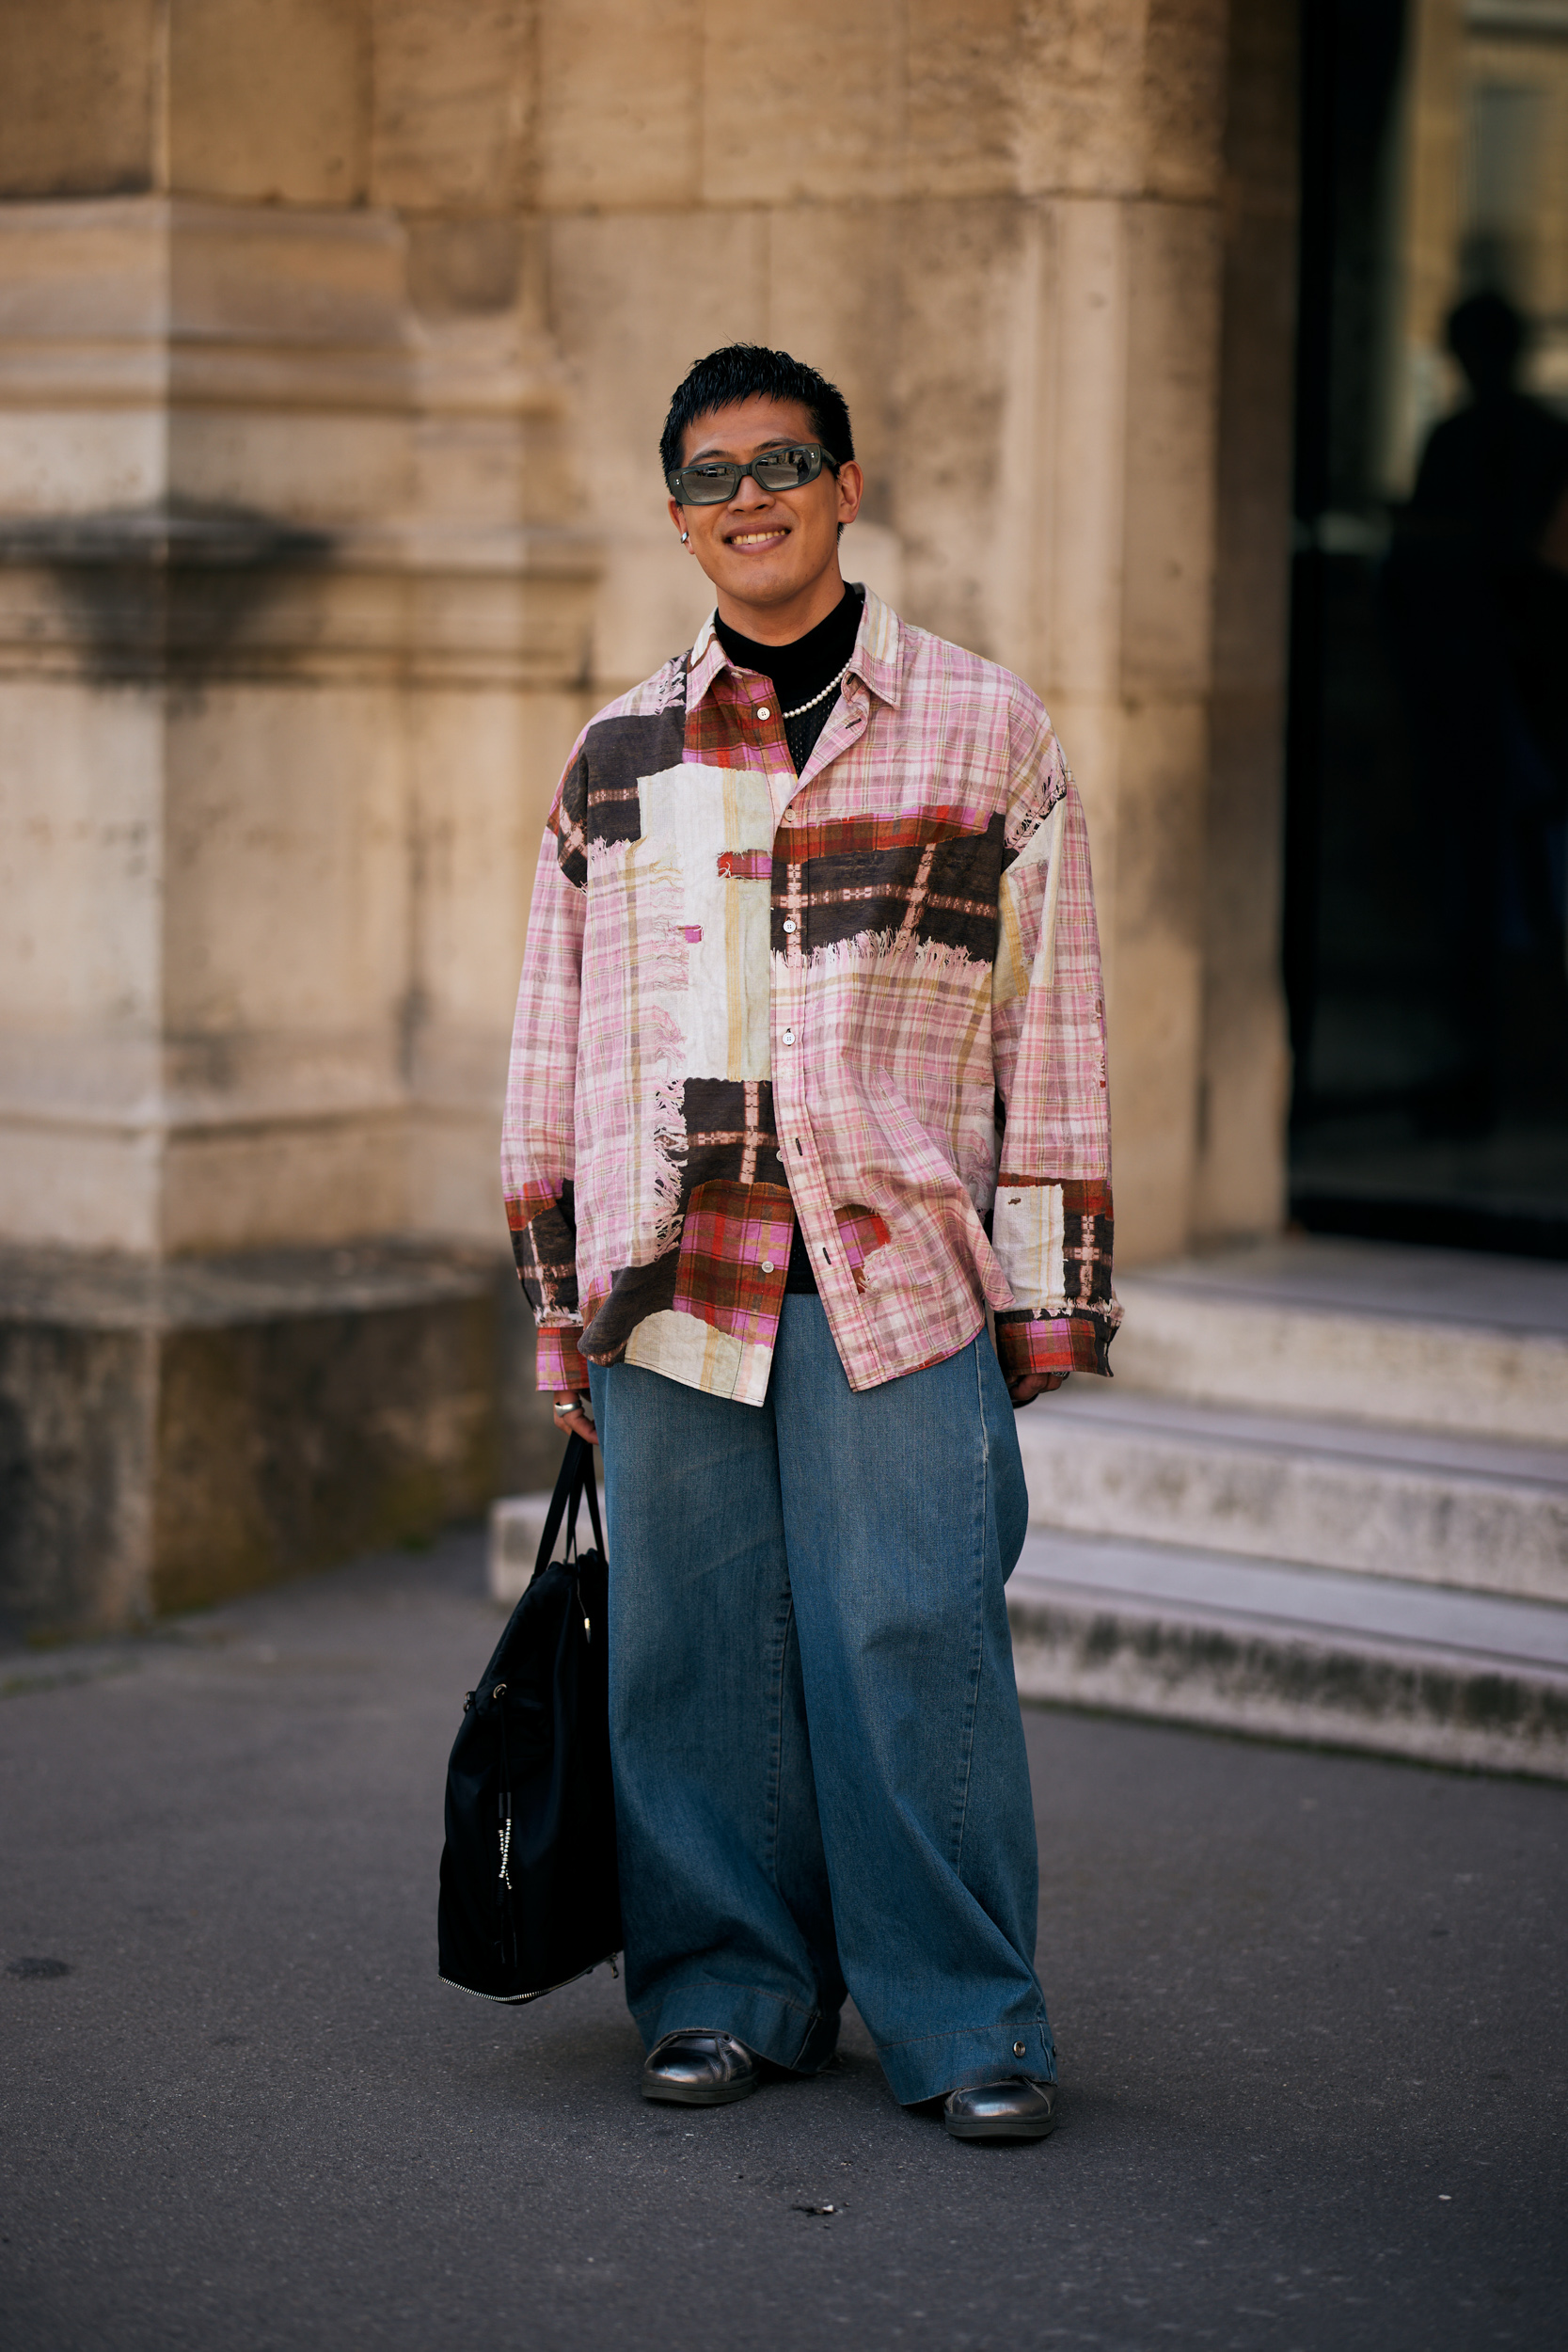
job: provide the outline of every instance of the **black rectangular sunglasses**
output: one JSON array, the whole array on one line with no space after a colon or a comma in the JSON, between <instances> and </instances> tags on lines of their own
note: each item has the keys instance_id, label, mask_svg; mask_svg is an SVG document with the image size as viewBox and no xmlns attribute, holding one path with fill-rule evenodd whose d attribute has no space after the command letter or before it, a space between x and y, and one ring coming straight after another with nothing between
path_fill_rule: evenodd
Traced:
<instances>
[{"instance_id":1,"label":"black rectangular sunglasses","mask_svg":"<svg viewBox=\"0 0 1568 2352\"><path fill-rule=\"evenodd\" d=\"M765 490L777 492L801 487L817 478L824 463L837 475L838 464L819 443L807 443L768 450L746 465L708 458L673 472L666 477L670 493L682 505L704 505L726 502L736 496L741 481L749 475Z\"/></svg>"}]
</instances>

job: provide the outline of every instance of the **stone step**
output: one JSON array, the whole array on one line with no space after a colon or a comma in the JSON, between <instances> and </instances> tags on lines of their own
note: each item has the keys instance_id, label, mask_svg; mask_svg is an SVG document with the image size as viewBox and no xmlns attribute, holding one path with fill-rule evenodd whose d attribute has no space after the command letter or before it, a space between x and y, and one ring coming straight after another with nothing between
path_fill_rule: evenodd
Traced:
<instances>
[{"instance_id":1,"label":"stone step","mask_svg":"<svg viewBox=\"0 0 1568 2352\"><path fill-rule=\"evenodd\" d=\"M491 1598L511 1608L531 1581L552 1499L552 1491L541 1491L497 1499L490 1507L487 1549L487 1581ZM583 1549L593 1546L594 1537L586 1507L579 1509L578 1542ZM559 1534L551 1556L560 1560L564 1549L564 1534ZM601 1527L604 1504L600 1489Z\"/></svg>"},{"instance_id":2,"label":"stone step","mask_svg":"<svg viewBox=\"0 0 1568 2352\"><path fill-rule=\"evenodd\" d=\"M1522 1445L1483 1438L1226 1408L1122 1389L1119 1383L1075 1382L1019 1415L1018 1431L1029 1485L1032 1524L1084 1534L1121 1536L1568 1605L1568 1446Z\"/></svg>"},{"instance_id":3,"label":"stone step","mask_svg":"<svg viewBox=\"0 0 1568 2352\"><path fill-rule=\"evenodd\" d=\"M1279 1738L1406 1756L1431 1762L1568 1780L1568 1607L1375 1575L1292 1565L1246 1554L1033 1528L1007 1590L1018 1680L1022 1696ZM492 1507L488 1572L492 1597L509 1608L528 1584L550 1497L542 1493L505 1499Z\"/></svg>"},{"instance_id":4,"label":"stone step","mask_svg":"<svg viewBox=\"0 0 1568 2352\"><path fill-rule=\"evenodd\" d=\"M487 1547L487 1578L491 1598L511 1608L521 1597L533 1574L552 1496L547 1491L497 1499L491 1505Z\"/></svg>"},{"instance_id":5,"label":"stone step","mask_svg":"<svg viewBox=\"0 0 1568 2352\"><path fill-rule=\"evenodd\" d=\"M1568 1444L1568 1264L1302 1235L1127 1274L1117 1279L1126 1316L1112 1356L1117 1385L1194 1401L1562 1445Z\"/></svg>"},{"instance_id":6,"label":"stone step","mask_svg":"<svg viewBox=\"0 0 1568 2352\"><path fill-rule=\"evenodd\" d=\"M1032 1532L1008 1590L1019 1689L1024 1697L1149 1716L1255 1736L1370 1750L1449 1766L1507 1771L1568 1781L1568 1609L1155 1544Z\"/></svg>"}]
</instances>

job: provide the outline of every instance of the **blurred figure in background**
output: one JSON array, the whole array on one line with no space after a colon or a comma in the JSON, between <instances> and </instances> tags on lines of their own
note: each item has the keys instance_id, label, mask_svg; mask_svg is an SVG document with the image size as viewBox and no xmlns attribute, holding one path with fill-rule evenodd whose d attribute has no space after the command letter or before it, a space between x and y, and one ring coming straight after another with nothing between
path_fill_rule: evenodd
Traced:
<instances>
[{"instance_id":1,"label":"blurred figure in background","mask_svg":"<svg viewBox=\"0 0 1568 2352\"><path fill-rule=\"evenodd\" d=\"M1448 1064L1418 1104L1428 1132L1463 1136L1488 1133L1501 1110L1546 1107L1510 1100L1512 1069L1544 1072L1549 1099L1568 1089L1568 980L1564 972L1564 818L1568 812L1568 424L1516 385L1528 330L1521 313L1500 294L1483 291L1460 303L1448 321L1448 340L1473 394L1467 405L1433 427L1421 459L1413 496L1398 524L1386 580L1388 614L1416 764L1418 802L1435 828L1435 917L1449 1036Z\"/></svg>"}]
</instances>

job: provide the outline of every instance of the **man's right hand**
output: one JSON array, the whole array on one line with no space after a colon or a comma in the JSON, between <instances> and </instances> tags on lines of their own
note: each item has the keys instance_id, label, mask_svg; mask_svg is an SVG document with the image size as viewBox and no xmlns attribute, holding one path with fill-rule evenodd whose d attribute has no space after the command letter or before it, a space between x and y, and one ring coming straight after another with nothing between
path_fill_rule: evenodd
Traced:
<instances>
[{"instance_id":1,"label":"man's right hand","mask_svg":"<svg viewBox=\"0 0 1568 2352\"><path fill-rule=\"evenodd\" d=\"M566 1434L575 1434L596 1445L598 1440L591 1401L586 1393L576 1391L556 1392L554 1399L554 1415L558 1429Z\"/></svg>"}]
</instances>

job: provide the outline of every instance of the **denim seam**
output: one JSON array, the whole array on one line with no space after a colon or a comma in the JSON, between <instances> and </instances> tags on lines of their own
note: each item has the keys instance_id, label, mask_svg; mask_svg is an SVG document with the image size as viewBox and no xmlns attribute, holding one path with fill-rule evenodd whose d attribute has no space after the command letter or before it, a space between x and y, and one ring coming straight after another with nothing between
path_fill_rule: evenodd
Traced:
<instances>
[{"instance_id":1,"label":"denim seam","mask_svg":"<svg viewBox=\"0 0 1568 2352\"><path fill-rule=\"evenodd\" d=\"M969 1793L972 1780L974 1737L984 1662L984 1551L990 1482L990 1434L985 1413L982 1372L977 1341L970 1344L975 1374L980 1443L978 1546L975 1558L978 1588L974 1595L974 1629L969 1688L960 1756L958 1822L953 1868L961 1881Z\"/></svg>"},{"instance_id":2,"label":"denim seam","mask_svg":"<svg viewBox=\"0 0 1568 2352\"><path fill-rule=\"evenodd\" d=\"M779 1829L782 1803L782 1768L784 1693L789 1629L793 1616L792 1595L787 1598L782 1621L775 1619L775 1638L777 1645L776 1671L773 1678L768 1786L766 1807L766 1874L776 1894L780 1893L778 1865Z\"/></svg>"},{"instance_id":3,"label":"denim seam","mask_svg":"<svg viewBox=\"0 0 1568 2352\"><path fill-rule=\"evenodd\" d=\"M812 2024L819 2022L826 2013L818 2007L806 2008L773 1989L738 1980L713 1978L704 1974L696 1979L682 1979L661 1987L657 1996L652 1996L630 2012L634 2018L668 2004L672 1997L697 1987L712 1986L721 1990L752 1994Z\"/></svg>"},{"instance_id":4,"label":"denim seam","mask_svg":"<svg viewBox=\"0 0 1568 2352\"><path fill-rule=\"evenodd\" d=\"M876 2047L890 2051L913 2047L927 2042L943 2042L960 2037L1011 2034L1016 2037L1022 2024L1026 2028L1039 2027L1048 2048L1054 2049L1046 2013L1042 2010L1037 2019L967 2026L954 2026L924 2035L908 2037L895 2041L879 2039Z\"/></svg>"}]
</instances>

